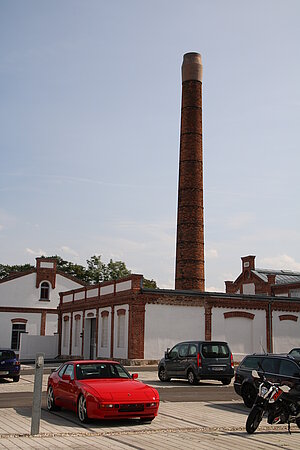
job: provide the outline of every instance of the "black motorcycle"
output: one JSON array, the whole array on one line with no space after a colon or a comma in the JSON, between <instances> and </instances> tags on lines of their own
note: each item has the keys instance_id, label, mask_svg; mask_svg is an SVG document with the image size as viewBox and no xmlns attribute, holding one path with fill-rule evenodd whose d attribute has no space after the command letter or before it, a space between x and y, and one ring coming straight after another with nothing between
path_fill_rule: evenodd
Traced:
<instances>
[{"instance_id":1,"label":"black motorcycle","mask_svg":"<svg viewBox=\"0 0 300 450\"><path fill-rule=\"evenodd\" d=\"M290 423L296 423L300 429L300 397L289 396L290 388L289 386L276 384L266 380L265 375L259 375L257 371L253 369L252 374L253 378L258 378L263 379L259 385L257 396L246 422L246 431L250 434L254 433L258 427L265 413L267 413L267 422L270 424L282 424L287 423L289 434L290 432Z\"/></svg>"}]
</instances>

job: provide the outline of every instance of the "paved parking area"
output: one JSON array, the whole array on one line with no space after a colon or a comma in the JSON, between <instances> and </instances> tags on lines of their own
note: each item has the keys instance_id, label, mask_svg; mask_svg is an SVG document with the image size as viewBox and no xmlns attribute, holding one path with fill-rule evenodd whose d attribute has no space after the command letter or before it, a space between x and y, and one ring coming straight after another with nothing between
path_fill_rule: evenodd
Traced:
<instances>
[{"instance_id":1,"label":"paved parking area","mask_svg":"<svg viewBox=\"0 0 300 450\"><path fill-rule=\"evenodd\" d=\"M60 449L64 448L85 449L136 449L155 450L162 447L166 450L171 449L231 449L286 449L295 450L300 448L300 431L294 424L291 428L292 434L288 434L286 426L270 427L264 420L256 434L249 436L245 430L245 422L249 411L243 405L241 401L211 402L161 402L158 417L150 424L141 424L137 421L133 420L110 422L100 422L96 421L84 426L80 424L75 414L71 412L65 411L50 413L46 410L42 410L42 416L40 426L40 434L36 436L30 436L31 423L31 407L0 408L0 449ZM0 392L15 392L16 396L21 392L33 390L33 376L24 374L19 383L0 383ZM151 384L156 382L156 374L152 372L142 372L139 378ZM44 376L43 389L46 389L48 376Z\"/></svg>"}]
</instances>

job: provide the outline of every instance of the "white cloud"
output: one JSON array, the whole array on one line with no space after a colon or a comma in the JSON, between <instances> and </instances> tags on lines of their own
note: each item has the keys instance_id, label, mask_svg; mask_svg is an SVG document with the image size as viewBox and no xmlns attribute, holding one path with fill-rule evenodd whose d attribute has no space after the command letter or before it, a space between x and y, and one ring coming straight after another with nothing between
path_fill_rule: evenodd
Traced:
<instances>
[{"instance_id":1,"label":"white cloud","mask_svg":"<svg viewBox=\"0 0 300 450\"><path fill-rule=\"evenodd\" d=\"M233 215L232 217L228 218L227 223L228 227L235 230L239 229L244 228L250 224L253 223L255 216L253 213L245 212L241 212L241 213Z\"/></svg>"},{"instance_id":2,"label":"white cloud","mask_svg":"<svg viewBox=\"0 0 300 450\"><path fill-rule=\"evenodd\" d=\"M40 249L39 250L35 250L28 248L25 249L26 253L27 253L35 257L38 257L44 255L42 256L47 256L47 254L44 250Z\"/></svg>"},{"instance_id":3,"label":"white cloud","mask_svg":"<svg viewBox=\"0 0 300 450\"><path fill-rule=\"evenodd\" d=\"M63 252L65 254L77 257L79 256L77 252L69 247L67 246L62 246L59 250Z\"/></svg>"},{"instance_id":4,"label":"white cloud","mask_svg":"<svg viewBox=\"0 0 300 450\"><path fill-rule=\"evenodd\" d=\"M300 271L300 263L296 262L294 258L288 255L284 254L272 257L266 257L261 259L260 261L262 265L267 269L266 265L267 266L272 269L292 270L296 271Z\"/></svg>"},{"instance_id":5,"label":"white cloud","mask_svg":"<svg viewBox=\"0 0 300 450\"><path fill-rule=\"evenodd\" d=\"M209 250L205 250L205 258L208 259L217 259L219 257L218 252L216 249L207 249Z\"/></svg>"}]
</instances>

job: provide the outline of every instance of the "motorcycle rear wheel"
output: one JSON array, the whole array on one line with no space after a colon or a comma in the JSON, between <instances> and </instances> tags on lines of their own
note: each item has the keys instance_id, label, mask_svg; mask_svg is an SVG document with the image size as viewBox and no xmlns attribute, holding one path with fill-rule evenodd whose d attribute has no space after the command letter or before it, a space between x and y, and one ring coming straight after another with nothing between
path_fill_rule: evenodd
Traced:
<instances>
[{"instance_id":1,"label":"motorcycle rear wheel","mask_svg":"<svg viewBox=\"0 0 300 450\"><path fill-rule=\"evenodd\" d=\"M259 425L262 419L264 411L260 407L254 406L252 410L250 412L246 422L246 430L249 434L253 434L255 432Z\"/></svg>"}]
</instances>

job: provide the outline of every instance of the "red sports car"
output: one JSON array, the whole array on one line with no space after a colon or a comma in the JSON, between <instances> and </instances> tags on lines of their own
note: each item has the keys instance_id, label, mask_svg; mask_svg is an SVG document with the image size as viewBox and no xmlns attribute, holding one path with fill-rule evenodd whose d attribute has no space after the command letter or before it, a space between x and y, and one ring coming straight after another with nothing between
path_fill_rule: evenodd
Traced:
<instances>
[{"instance_id":1,"label":"red sports car","mask_svg":"<svg viewBox=\"0 0 300 450\"><path fill-rule=\"evenodd\" d=\"M61 407L76 411L80 421L84 423L91 419L103 419L140 418L141 421L150 422L157 416L159 404L159 395L157 390L137 380L138 374L130 375L122 365L114 361L98 360L68 361L62 365L49 376L47 395L47 408L51 411Z\"/></svg>"}]
</instances>

